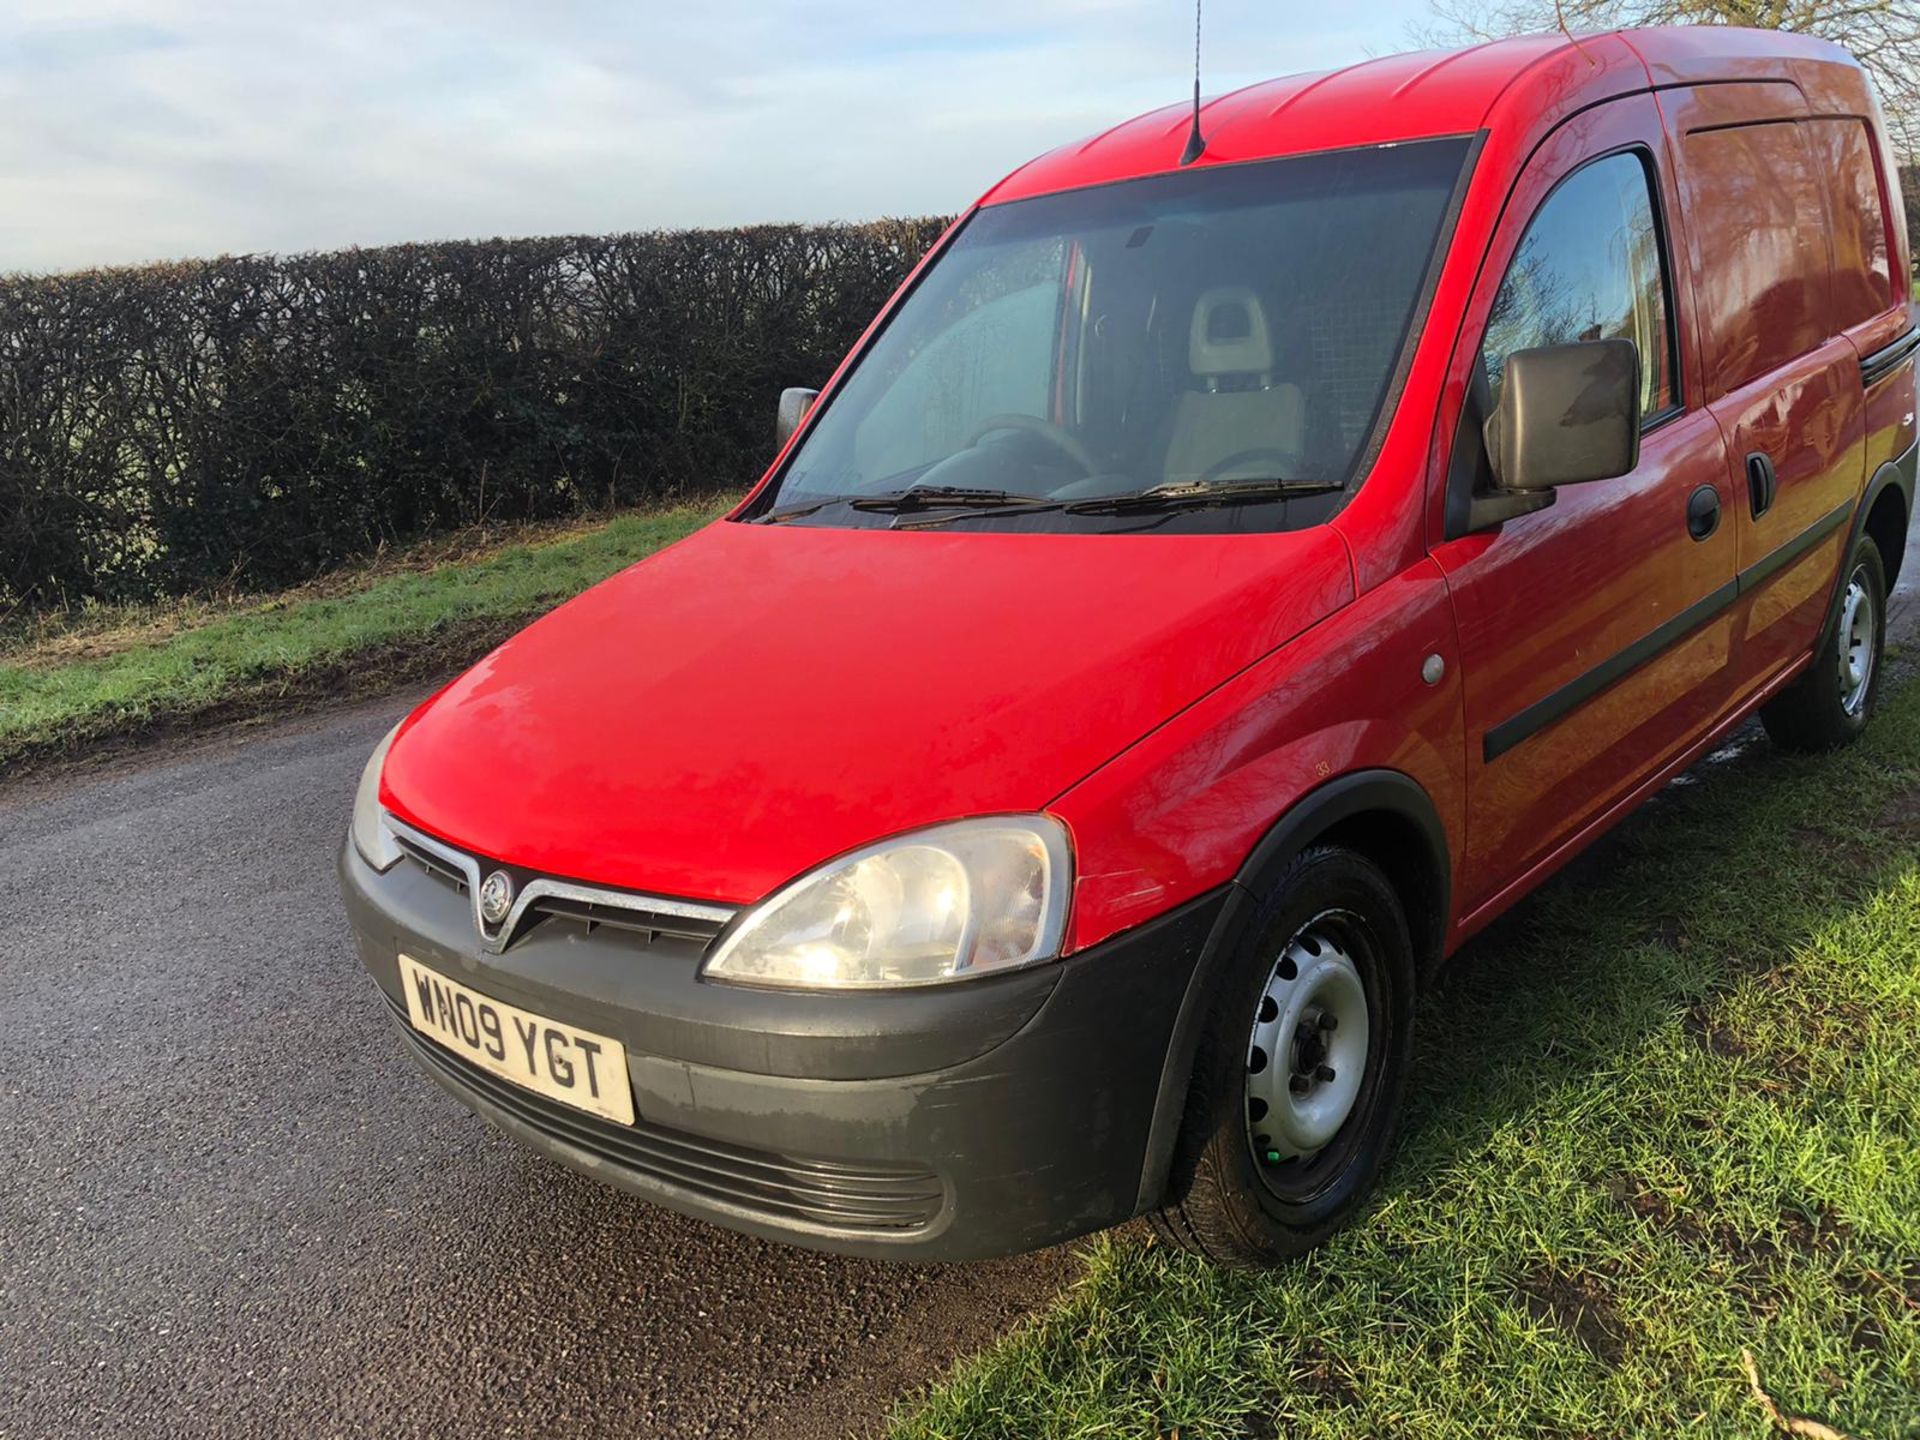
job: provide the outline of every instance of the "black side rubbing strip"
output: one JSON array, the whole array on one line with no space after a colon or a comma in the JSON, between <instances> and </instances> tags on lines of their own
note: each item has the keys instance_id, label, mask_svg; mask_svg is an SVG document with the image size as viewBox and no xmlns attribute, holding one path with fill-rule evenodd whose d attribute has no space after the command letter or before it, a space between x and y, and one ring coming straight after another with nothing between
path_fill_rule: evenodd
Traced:
<instances>
[{"instance_id":1,"label":"black side rubbing strip","mask_svg":"<svg viewBox=\"0 0 1920 1440\"><path fill-rule=\"evenodd\" d=\"M1920 327L1913 327L1888 345L1862 358L1860 362L1864 385L1870 386L1885 378L1920 349Z\"/></svg>"},{"instance_id":2,"label":"black side rubbing strip","mask_svg":"<svg viewBox=\"0 0 1920 1440\"><path fill-rule=\"evenodd\" d=\"M1820 543L1848 520L1856 506L1849 500L1794 538L1623 650L1486 732L1483 742L1484 759L1488 764L1591 700L1606 689L1703 626L1745 594L1750 593Z\"/></svg>"},{"instance_id":3,"label":"black side rubbing strip","mask_svg":"<svg viewBox=\"0 0 1920 1440\"><path fill-rule=\"evenodd\" d=\"M1632 644L1504 722L1487 730L1484 740L1484 758L1489 763L1579 707L1710 620L1733 603L1739 594L1738 580L1730 580Z\"/></svg>"},{"instance_id":4,"label":"black side rubbing strip","mask_svg":"<svg viewBox=\"0 0 1920 1440\"><path fill-rule=\"evenodd\" d=\"M1745 594L1760 586L1782 569L1798 560L1849 519L1855 508L1855 502L1849 501L1838 507L1792 540L1779 547L1740 573L1737 579L1738 593Z\"/></svg>"}]
</instances>

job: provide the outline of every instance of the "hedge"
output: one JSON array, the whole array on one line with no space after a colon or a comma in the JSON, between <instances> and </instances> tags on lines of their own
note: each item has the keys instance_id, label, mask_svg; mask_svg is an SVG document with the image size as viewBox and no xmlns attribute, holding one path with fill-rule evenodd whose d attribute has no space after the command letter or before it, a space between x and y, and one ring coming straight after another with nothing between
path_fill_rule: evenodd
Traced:
<instances>
[{"instance_id":1,"label":"hedge","mask_svg":"<svg viewBox=\"0 0 1920 1440\"><path fill-rule=\"evenodd\" d=\"M393 543L478 521L541 518L746 484L768 459L774 403L783 385L820 382L945 222L913 218L854 226L787 226L400 246L283 257L251 256L53 276L0 278L0 611L290 584ZM1920 257L1920 165L1902 168L1908 227Z\"/></svg>"},{"instance_id":2,"label":"hedge","mask_svg":"<svg viewBox=\"0 0 1920 1440\"><path fill-rule=\"evenodd\" d=\"M283 586L398 541L478 521L540 518L745 484L767 463L779 388L822 381L944 222L914 218L853 226L792 226L396 246L284 257L250 256L43 277L0 277L0 610Z\"/></svg>"}]
</instances>

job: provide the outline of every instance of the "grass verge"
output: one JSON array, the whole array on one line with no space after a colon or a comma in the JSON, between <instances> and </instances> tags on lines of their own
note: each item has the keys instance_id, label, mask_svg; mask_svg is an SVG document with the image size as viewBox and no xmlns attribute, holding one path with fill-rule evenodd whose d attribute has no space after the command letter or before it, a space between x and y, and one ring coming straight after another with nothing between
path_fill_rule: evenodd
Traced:
<instances>
[{"instance_id":1,"label":"grass verge","mask_svg":"<svg viewBox=\"0 0 1920 1440\"><path fill-rule=\"evenodd\" d=\"M608 522L511 538L507 543L439 545L273 598L88 614L16 633L0 644L0 776L176 730L287 712L330 699L364 697L424 680L470 662L537 614L722 514L728 503L717 500L620 516Z\"/></svg>"},{"instance_id":2,"label":"grass verge","mask_svg":"<svg viewBox=\"0 0 1920 1440\"><path fill-rule=\"evenodd\" d=\"M1269 1276L1223 1274L1151 1244L1134 1228L1093 1242L1082 1279L1058 1303L894 1419L898 1440L1122 1436L1271 1440L1275 1437L1762 1436L1772 1431L1741 1369L1745 1349L1783 1411L1818 1416L1855 1437L1920 1436L1920 682L1890 693L1869 738L1846 753L1807 761L1757 745L1671 791L1591 858L1470 947L1426 1004L1406 1141L1375 1210L1320 1253Z\"/></svg>"}]
</instances>

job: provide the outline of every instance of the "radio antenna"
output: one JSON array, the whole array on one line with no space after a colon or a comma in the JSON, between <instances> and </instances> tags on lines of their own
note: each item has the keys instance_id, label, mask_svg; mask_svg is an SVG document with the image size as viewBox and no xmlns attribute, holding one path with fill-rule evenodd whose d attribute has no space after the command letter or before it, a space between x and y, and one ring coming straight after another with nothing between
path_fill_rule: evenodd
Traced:
<instances>
[{"instance_id":1,"label":"radio antenna","mask_svg":"<svg viewBox=\"0 0 1920 1440\"><path fill-rule=\"evenodd\" d=\"M1201 14L1202 0L1195 0L1194 80L1193 85L1193 112L1189 137L1179 163L1183 167L1192 163L1204 153L1206 146L1200 123L1201 97Z\"/></svg>"}]
</instances>

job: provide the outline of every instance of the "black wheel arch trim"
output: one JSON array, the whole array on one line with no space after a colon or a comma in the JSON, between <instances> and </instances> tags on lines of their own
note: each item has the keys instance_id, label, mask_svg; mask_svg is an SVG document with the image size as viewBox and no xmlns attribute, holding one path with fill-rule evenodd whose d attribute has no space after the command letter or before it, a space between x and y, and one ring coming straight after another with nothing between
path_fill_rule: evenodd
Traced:
<instances>
[{"instance_id":1,"label":"black wheel arch trim","mask_svg":"<svg viewBox=\"0 0 1920 1440\"><path fill-rule=\"evenodd\" d=\"M1228 892L1183 995L1164 1061L1142 1167L1138 1213L1159 1205L1182 1126L1197 1048L1224 965L1257 917L1260 900L1273 879L1303 851L1341 822L1379 812L1410 823L1423 838L1437 875L1442 915L1433 929L1440 941L1421 946L1415 956L1416 972L1423 980L1437 968L1451 911L1451 853L1437 807L1424 788L1405 773L1386 769L1369 769L1332 778L1300 799L1268 830L1224 889Z\"/></svg>"},{"instance_id":2,"label":"black wheel arch trim","mask_svg":"<svg viewBox=\"0 0 1920 1440\"><path fill-rule=\"evenodd\" d=\"M1864 535L1871 516L1880 499L1890 487L1902 494L1909 528L1912 523L1917 475L1920 471L1920 441L1895 460L1884 463L1868 483L1855 510L1844 556L1851 556ZM1824 638L1836 624L1846 590L1847 566L1843 558L1820 635ZM1898 567L1897 559L1886 577L1890 588L1893 584Z\"/></svg>"}]
</instances>

